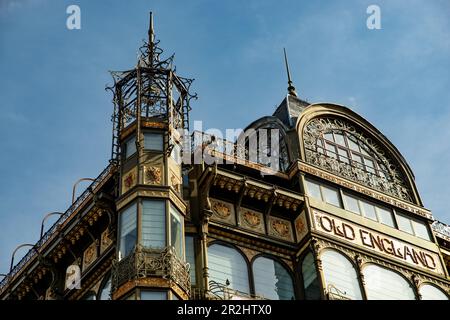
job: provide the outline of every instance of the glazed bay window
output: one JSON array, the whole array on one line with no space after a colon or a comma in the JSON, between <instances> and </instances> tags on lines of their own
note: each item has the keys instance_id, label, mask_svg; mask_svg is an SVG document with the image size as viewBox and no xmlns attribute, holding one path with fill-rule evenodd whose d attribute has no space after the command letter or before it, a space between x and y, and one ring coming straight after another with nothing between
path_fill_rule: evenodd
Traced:
<instances>
[{"instance_id":1,"label":"glazed bay window","mask_svg":"<svg viewBox=\"0 0 450 320\"><path fill-rule=\"evenodd\" d=\"M163 135L160 133L145 132L144 135L144 148L145 150L158 151L163 151Z\"/></svg>"},{"instance_id":2,"label":"glazed bay window","mask_svg":"<svg viewBox=\"0 0 450 320\"><path fill-rule=\"evenodd\" d=\"M397 213L396 216L399 229L403 231L421 238L427 240L431 241L431 238L428 229L428 225L424 222L401 213Z\"/></svg>"},{"instance_id":3,"label":"glazed bay window","mask_svg":"<svg viewBox=\"0 0 450 320\"><path fill-rule=\"evenodd\" d=\"M195 254L194 237L192 236L187 236L185 237L186 257L186 262L188 262L190 266L190 273L191 285L196 285L196 275L195 270L196 272Z\"/></svg>"},{"instance_id":4,"label":"glazed bay window","mask_svg":"<svg viewBox=\"0 0 450 320\"><path fill-rule=\"evenodd\" d=\"M147 248L164 248L166 245L166 236L165 229L166 231L165 212L165 201L161 200L142 200L142 216L141 221L142 225L142 229L141 237L142 245Z\"/></svg>"},{"instance_id":5,"label":"glazed bay window","mask_svg":"<svg viewBox=\"0 0 450 320\"><path fill-rule=\"evenodd\" d=\"M182 260L184 260L183 239L183 219L181 215L177 209L172 205L170 205L170 243L175 249L177 256Z\"/></svg>"},{"instance_id":6,"label":"glazed bay window","mask_svg":"<svg viewBox=\"0 0 450 320\"><path fill-rule=\"evenodd\" d=\"M344 206L346 210L357 214L392 227L395 227L392 211L385 207L380 206L363 199L344 193Z\"/></svg>"},{"instance_id":7,"label":"glazed bay window","mask_svg":"<svg viewBox=\"0 0 450 320\"><path fill-rule=\"evenodd\" d=\"M341 203L338 189L323 185L317 182L310 180L306 180L307 187L307 191L308 195L325 202L336 206L341 208Z\"/></svg>"},{"instance_id":8,"label":"glazed bay window","mask_svg":"<svg viewBox=\"0 0 450 320\"><path fill-rule=\"evenodd\" d=\"M133 137L129 139L125 142L125 158L128 158L137 152L136 145L136 139L137 138Z\"/></svg>"},{"instance_id":9,"label":"glazed bay window","mask_svg":"<svg viewBox=\"0 0 450 320\"><path fill-rule=\"evenodd\" d=\"M133 250L136 244L137 236L137 204L135 203L126 208L120 215L120 219L119 232L120 232L119 239L119 252L118 256L120 260L124 258L130 254Z\"/></svg>"}]
</instances>

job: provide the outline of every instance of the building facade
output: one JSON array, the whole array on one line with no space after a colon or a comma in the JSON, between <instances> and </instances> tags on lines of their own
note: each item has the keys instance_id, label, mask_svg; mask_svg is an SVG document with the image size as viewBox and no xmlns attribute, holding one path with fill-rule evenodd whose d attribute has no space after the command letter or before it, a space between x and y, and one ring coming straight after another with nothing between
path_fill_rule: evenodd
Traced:
<instances>
[{"instance_id":1,"label":"building facade","mask_svg":"<svg viewBox=\"0 0 450 320\"><path fill-rule=\"evenodd\" d=\"M446 299L450 299L450 227L434 219L431 212L423 206L411 169L396 147L368 121L344 106L328 103L309 103L299 98L289 78L288 93L273 114L253 121L236 141L229 141L201 132L189 133L189 115L191 100L197 96L189 91L192 80L178 76L172 66L172 57L164 59L162 50L154 37L153 23L151 18L149 37L134 68L124 72L113 72L113 135L111 162L58 220L3 279L0 285L0 299L135 300L244 299L302 300L321 299ZM263 161L263 155L271 158L269 162Z\"/></svg>"}]
</instances>

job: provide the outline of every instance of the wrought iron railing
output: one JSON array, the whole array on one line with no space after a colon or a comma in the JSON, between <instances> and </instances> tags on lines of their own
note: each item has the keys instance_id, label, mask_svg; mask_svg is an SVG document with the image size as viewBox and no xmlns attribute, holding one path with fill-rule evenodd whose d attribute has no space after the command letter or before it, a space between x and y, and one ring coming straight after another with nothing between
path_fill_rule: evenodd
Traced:
<instances>
[{"instance_id":1,"label":"wrought iron railing","mask_svg":"<svg viewBox=\"0 0 450 320\"><path fill-rule=\"evenodd\" d=\"M11 271L0 283L0 292L2 292L11 279L21 271L24 266L37 255L41 248L58 232L61 227L72 215L85 201L93 192L108 176L115 168L114 164L109 164L102 172L86 189L67 210L38 241L33 248L31 248L23 258L14 267Z\"/></svg>"},{"instance_id":2,"label":"wrought iron railing","mask_svg":"<svg viewBox=\"0 0 450 320\"><path fill-rule=\"evenodd\" d=\"M229 287L229 283L225 284L219 283L215 281L211 280L209 283L209 289L206 293L205 296L206 299L217 300L268 300L262 296L254 295L237 290L235 290Z\"/></svg>"},{"instance_id":3,"label":"wrought iron railing","mask_svg":"<svg viewBox=\"0 0 450 320\"><path fill-rule=\"evenodd\" d=\"M112 290L113 292L123 284L129 281L133 281L139 279L153 277L158 277L171 280L178 284L189 296L190 292L190 283L189 264L182 261L176 256L175 249L171 246L160 249L146 248L138 244L131 254L119 261L113 261L112 284Z\"/></svg>"},{"instance_id":4,"label":"wrought iron railing","mask_svg":"<svg viewBox=\"0 0 450 320\"><path fill-rule=\"evenodd\" d=\"M445 224L441 222L436 220L432 225L432 228L436 235L448 240L450 240L450 226Z\"/></svg>"}]
</instances>

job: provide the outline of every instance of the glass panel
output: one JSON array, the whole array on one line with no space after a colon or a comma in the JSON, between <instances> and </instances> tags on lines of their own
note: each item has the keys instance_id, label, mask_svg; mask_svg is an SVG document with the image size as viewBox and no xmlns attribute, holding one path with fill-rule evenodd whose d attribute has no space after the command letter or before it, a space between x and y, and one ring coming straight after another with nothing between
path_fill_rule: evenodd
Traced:
<instances>
[{"instance_id":1,"label":"glass panel","mask_svg":"<svg viewBox=\"0 0 450 320\"><path fill-rule=\"evenodd\" d=\"M360 210L358 202L358 199L352 196L344 194L345 204L345 209L347 210L355 213L360 214Z\"/></svg>"},{"instance_id":2,"label":"glass panel","mask_svg":"<svg viewBox=\"0 0 450 320\"><path fill-rule=\"evenodd\" d=\"M123 211L120 216L120 239L119 256L119 260L120 260L129 255L135 247L136 243L137 234L136 223L137 207L135 203Z\"/></svg>"},{"instance_id":3,"label":"glass panel","mask_svg":"<svg viewBox=\"0 0 450 320\"><path fill-rule=\"evenodd\" d=\"M330 132L329 133L325 133L324 135L324 139L328 140L329 141L334 142L333 134Z\"/></svg>"},{"instance_id":4,"label":"glass panel","mask_svg":"<svg viewBox=\"0 0 450 320\"><path fill-rule=\"evenodd\" d=\"M375 166L373 161L366 158L364 158L364 162L366 166L366 170L371 173L375 173L375 169L374 168Z\"/></svg>"},{"instance_id":5,"label":"glass panel","mask_svg":"<svg viewBox=\"0 0 450 320\"><path fill-rule=\"evenodd\" d=\"M180 259L184 260L183 239L183 229L182 218L180 214L176 208L174 206L170 205L170 215L171 219L170 224L171 232L170 243L175 249L176 253Z\"/></svg>"},{"instance_id":6,"label":"glass panel","mask_svg":"<svg viewBox=\"0 0 450 320\"><path fill-rule=\"evenodd\" d=\"M363 269L364 279L365 279L367 295L369 300L415 300L415 294L410 284L401 276L397 273L375 265L369 265Z\"/></svg>"},{"instance_id":7,"label":"glass panel","mask_svg":"<svg viewBox=\"0 0 450 320\"><path fill-rule=\"evenodd\" d=\"M340 161L345 163L349 163L349 155L347 151L342 149L343 148L338 148L339 158Z\"/></svg>"},{"instance_id":8,"label":"glass panel","mask_svg":"<svg viewBox=\"0 0 450 320\"><path fill-rule=\"evenodd\" d=\"M411 234L414 234L414 232L412 228L411 222L409 218L401 214L397 214L396 216L397 218L397 222L399 230L401 230Z\"/></svg>"},{"instance_id":9,"label":"glass panel","mask_svg":"<svg viewBox=\"0 0 450 320\"><path fill-rule=\"evenodd\" d=\"M137 152L136 147L136 140L134 136L133 138L129 139L126 143L125 149L126 151L126 158L130 157L132 155Z\"/></svg>"},{"instance_id":10,"label":"glass panel","mask_svg":"<svg viewBox=\"0 0 450 320\"><path fill-rule=\"evenodd\" d=\"M345 142L344 137L342 134L338 133L334 133L334 135L336 143L340 145L345 147L346 146Z\"/></svg>"},{"instance_id":11,"label":"glass panel","mask_svg":"<svg viewBox=\"0 0 450 320\"><path fill-rule=\"evenodd\" d=\"M322 190L324 198L324 201L328 203L336 206L341 207L338 190L330 188L331 187L322 186Z\"/></svg>"},{"instance_id":12,"label":"glass panel","mask_svg":"<svg viewBox=\"0 0 450 320\"><path fill-rule=\"evenodd\" d=\"M196 283L196 272L195 254L194 241L194 237L190 236L186 236L185 238L186 254L186 262L188 262L190 266L190 273L191 285L195 285Z\"/></svg>"},{"instance_id":13,"label":"glass panel","mask_svg":"<svg viewBox=\"0 0 450 320\"><path fill-rule=\"evenodd\" d=\"M351 262L343 255L333 250L327 250L321 255L324 276L326 284L327 291L331 293L343 295L353 300L362 300L362 296L357 274Z\"/></svg>"},{"instance_id":14,"label":"glass panel","mask_svg":"<svg viewBox=\"0 0 450 320\"><path fill-rule=\"evenodd\" d=\"M370 154L366 151L366 147L362 146L360 148L361 153L366 156L369 156L370 158Z\"/></svg>"},{"instance_id":15,"label":"glass panel","mask_svg":"<svg viewBox=\"0 0 450 320\"><path fill-rule=\"evenodd\" d=\"M213 244L208 249L208 265L210 276L210 280L215 281L225 286L227 279L230 283L229 288L247 293L250 293L247 264L244 258L237 250L223 245Z\"/></svg>"},{"instance_id":16,"label":"glass panel","mask_svg":"<svg viewBox=\"0 0 450 320\"><path fill-rule=\"evenodd\" d=\"M336 153L337 155L336 147L334 145L327 143L326 142L326 146L327 154L328 156L336 159L337 158Z\"/></svg>"},{"instance_id":17,"label":"glass panel","mask_svg":"<svg viewBox=\"0 0 450 320\"><path fill-rule=\"evenodd\" d=\"M102 289L100 293L100 297L99 300L111 300L111 278L110 275L107 281Z\"/></svg>"},{"instance_id":18,"label":"glass panel","mask_svg":"<svg viewBox=\"0 0 450 320\"><path fill-rule=\"evenodd\" d=\"M166 245L166 239L165 232L166 228L165 217L165 201L159 200L144 200L142 203L142 215L141 219L142 227L142 231L141 235L142 239L142 246L149 248L164 248Z\"/></svg>"},{"instance_id":19,"label":"glass panel","mask_svg":"<svg viewBox=\"0 0 450 320\"><path fill-rule=\"evenodd\" d=\"M294 300L295 296L293 286L292 279L287 270L279 263L275 260L263 257L258 257L253 263L253 269L255 285L255 294L273 300Z\"/></svg>"},{"instance_id":20,"label":"glass panel","mask_svg":"<svg viewBox=\"0 0 450 320\"><path fill-rule=\"evenodd\" d=\"M347 139L349 147L349 148L355 151L359 152L360 150L359 145L356 143L350 138Z\"/></svg>"},{"instance_id":21,"label":"glass panel","mask_svg":"<svg viewBox=\"0 0 450 320\"><path fill-rule=\"evenodd\" d=\"M378 215L379 221L382 223L392 227L395 227L391 211L385 208L380 207L376 207L376 208Z\"/></svg>"},{"instance_id":22,"label":"glass panel","mask_svg":"<svg viewBox=\"0 0 450 320\"><path fill-rule=\"evenodd\" d=\"M357 162L361 164L362 162L362 157L354 153L352 153L352 159Z\"/></svg>"},{"instance_id":23,"label":"glass panel","mask_svg":"<svg viewBox=\"0 0 450 320\"><path fill-rule=\"evenodd\" d=\"M321 300L321 291L318 279L313 255L310 251L305 257L302 263L302 270L304 290L306 300Z\"/></svg>"},{"instance_id":24,"label":"glass panel","mask_svg":"<svg viewBox=\"0 0 450 320\"><path fill-rule=\"evenodd\" d=\"M156 291L141 291L141 300L167 300L167 294L166 292Z\"/></svg>"},{"instance_id":25,"label":"glass panel","mask_svg":"<svg viewBox=\"0 0 450 320\"><path fill-rule=\"evenodd\" d=\"M423 300L449 300L449 297L440 289L434 286L434 285L425 284L420 287L419 291L422 297L420 298Z\"/></svg>"},{"instance_id":26,"label":"glass panel","mask_svg":"<svg viewBox=\"0 0 450 320\"><path fill-rule=\"evenodd\" d=\"M430 236L428 230L427 225L423 222L415 220L412 220L412 224L414 229L415 235L426 240L430 240Z\"/></svg>"},{"instance_id":27,"label":"glass panel","mask_svg":"<svg viewBox=\"0 0 450 320\"><path fill-rule=\"evenodd\" d=\"M362 205L363 213L364 211L364 216L373 220L378 221L375 209L375 206L365 201L361 200L360 200Z\"/></svg>"},{"instance_id":28,"label":"glass panel","mask_svg":"<svg viewBox=\"0 0 450 320\"><path fill-rule=\"evenodd\" d=\"M319 146L323 147L323 143L322 139L317 139L317 146Z\"/></svg>"},{"instance_id":29,"label":"glass panel","mask_svg":"<svg viewBox=\"0 0 450 320\"><path fill-rule=\"evenodd\" d=\"M325 154L325 152L323 148L321 147L317 147L317 152L321 154Z\"/></svg>"},{"instance_id":30,"label":"glass panel","mask_svg":"<svg viewBox=\"0 0 450 320\"><path fill-rule=\"evenodd\" d=\"M317 199L322 200L322 198L320 190L320 185L317 183L307 180L306 179L307 189L307 194Z\"/></svg>"},{"instance_id":31,"label":"glass panel","mask_svg":"<svg viewBox=\"0 0 450 320\"><path fill-rule=\"evenodd\" d=\"M144 149L147 150L152 150L163 151L163 135L158 133L144 133Z\"/></svg>"}]
</instances>

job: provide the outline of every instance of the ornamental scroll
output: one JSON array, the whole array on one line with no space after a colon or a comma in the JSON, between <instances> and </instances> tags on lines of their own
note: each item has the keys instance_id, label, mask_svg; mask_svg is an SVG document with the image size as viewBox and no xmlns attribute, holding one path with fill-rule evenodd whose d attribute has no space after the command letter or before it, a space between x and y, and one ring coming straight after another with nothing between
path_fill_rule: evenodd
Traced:
<instances>
[{"instance_id":1,"label":"ornamental scroll","mask_svg":"<svg viewBox=\"0 0 450 320\"><path fill-rule=\"evenodd\" d=\"M306 162L324 169L340 176L359 183L395 197L412 202L412 192L407 186L404 175L398 169L394 162L387 157L383 149L370 138L350 124L341 119L327 118L313 118L304 128L303 136L306 158ZM330 157L318 151L318 139L323 137L324 134L331 132L345 134L355 139L362 148L379 164L386 168L386 176L369 172L361 168L352 161L344 162L339 160L334 157Z\"/></svg>"}]
</instances>

